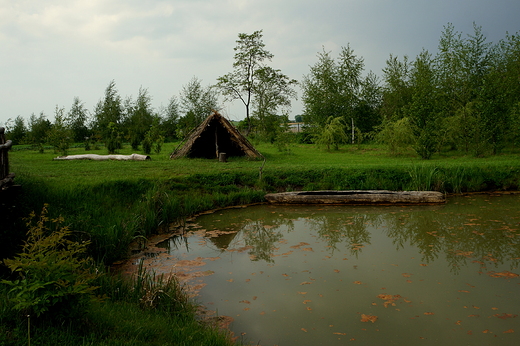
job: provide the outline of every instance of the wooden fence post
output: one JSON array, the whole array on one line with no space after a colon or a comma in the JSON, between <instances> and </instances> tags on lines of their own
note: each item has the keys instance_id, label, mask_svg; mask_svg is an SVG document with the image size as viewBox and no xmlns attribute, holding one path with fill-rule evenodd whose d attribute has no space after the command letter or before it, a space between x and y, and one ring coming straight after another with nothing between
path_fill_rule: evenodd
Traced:
<instances>
[{"instance_id":1,"label":"wooden fence post","mask_svg":"<svg viewBox=\"0 0 520 346\"><path fill-rule=\"evenodd\" d=\"M0 191L10 186L13 182L14 174L10 174L9 171L8 152L12 145L12 140L7 140L6 142L5 135L5 128L0 127Z\"/></svg>"}]
</instances>

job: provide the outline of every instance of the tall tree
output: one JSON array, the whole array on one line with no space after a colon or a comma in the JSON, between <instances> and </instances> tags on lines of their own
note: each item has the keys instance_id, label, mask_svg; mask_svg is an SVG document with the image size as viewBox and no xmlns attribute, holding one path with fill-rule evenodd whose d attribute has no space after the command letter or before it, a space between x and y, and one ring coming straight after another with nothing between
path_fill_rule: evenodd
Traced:
<instances>
[{"instance_id":1,"label":"tall tree","mask_svg":"<svg viewBox=\"0 0 520 346\"><path fill-rule=\"evenodd\" d=\"M33 113L29 120L29 128L27 136L28 142L32 144L38 145L40 152L43 152L43 145L47 140L47 136L52 126L51 122L47 119L42 111L38 117Z\"/></svg>"},{"instance_id":2,"label":"tall tree","mask_svg":"<svg viewBox=\"0 0 520 346\"><path fill-rule=\"evenodd\" d=\"M180 106L181 112L185 114L179 121L183 126L179 126L180 134L183 137L189 133L194 128L200 124L206 117L210 115L212 111L218 111L218 95L216 90L212 86L203 87L199 78L193 77L187 85L183 86L180 96Z\"/></svg>"},{"instance_id":3,"label":"tall tree","mask_svg":"<svg viewBox=\"0 0 520 346\"><path fill-rule=\"evenodd\" d=\"M416 138L415 151L424 159L429 159L439 148L439 134L438 130L439 124L438 120L437 97L435 73L431 55L428 51L423 50L413 63L410 76L410 80L412 91L412 95L411 102L406 109L408 116L412 122Z\"/></svg>"},{"instance_id":4,"label":"tall tree","mask_svg":"<svg viewBox=\"0 0 520 346\"><path fill-rule=\"evenodd\" d=\"M331 117L333 118L342 117L345 124L351 124L366 131L372 130L373 126L378 123L378 116L376 111L379 106L380 101L378 81L373 73L369 73L367 77L362 76L364 69L364 63L363 59L355 55L353 50L349 46L342 47L337 60L333 59L330 53L323 50L318 56L318 62L311 69L310 73L304 77L302 82L304 111L304 121L308 124L313 125L316 130L321 131Z\"/></svg>"},{"instance_id":5,"label":"tall tree","mask_svg":"<svg viewBox=\"0 0 520 346\"><path fill-rule=\"evenodd\" d=\"M22 144L24 141L28 131L27 127L26 127L24 118L22 116L18 115L14 120L14 124L11 126L6 126L8 131L7 134L8 138L15 144ZM7 123L11 123L11 119L8 119Z\"/></svg>"},{"instance_id":6,"label":"tall tree","mask_svg":"<svg viewBox=\"0 0 520 346\"><path fill-rule=\"evenodd\" d=\"M281 73L281 70L276 70L270 67L264 67L259 69L255 72L257 81L254 87L254 96L253 103L254 107L253 116L255 119L256 126L261 135L272 142L284 126L280 126L287 121L287 114L291 104L291 100L296 98L296 92L292 87L298 82Z\"/></svg>"},{"instance_id":7,"label":"tall tree","mask_svg":"<svg viewBox=\"0 0 520 346\"><path fill-rule=\"evenodd\" d=\"M72 132L74 142L81 142L85 141L86 137L90 137L90 131L87 125L88 119L88 111L85 106L83 102L78 97L74 97L73 103L68 113L66 118L67 122L67 126Z\"/></svg>"},{"instance_id":8,"label":"tall tree","mask_svg":"<svg viewBox=\"0 0 520 346\"><path fill-rule=\"evenodd\" d=\"M239 33L236 47L234 49L235 52L233 65L234 71L218 78L217 86L220 88L227 101L238 100L245 106L246 114L246 120L248 124L248 132L251 130L250 107L252 103L258 76L257 71L266 66L264 62L269 61L273 58L273 54L266 50L262 38L263 37L262 30L258 30L249 35L245 33Z\"/></svg>"},{"instance_id":9,"label":"tall tree","mask_svg":"<svg viewBox=\"0 0 520 346\"><path fill-rule=\"evenodd\" d=\"M105 91L105 95L103 99L98 102L94 114L94 131L105 141L112 136L114 129L120 127L122 119L122 102L117 90L116 85L114 80L111 80ZM108 124L112 124L110 129Z\"/></svg>"},{"instance_id":10,"label":"tall tree","mask_svg":"<svg viewBox=\"0 0 520 346\"><path fill-rule=\"evenodd\" d=\"M388 122L400 119L404 117L403 111L405 106L411 102L411 96L410 73L411 66L407 56L404 56L401 61L397 56L390 55L386 62L386 66L383 70L383 75L384 85L382 88L382 104L381 113L384 121Z\"/></svg>"},{"instance_id":11,"label":"tall tree","mask_svg":"<svg viewBox=\"0 0 520 346\"><path fill-rule=\"evenodd\" d=\"M55 153L60 153L65 156L67 155L67 151L70 147L70 145L73 141L73 133L67 125L69 122L65 113L65 109L61 107L56 106L55 111L55 121L48 133L48 143L53 146Z\"/></svg>"},{"instance_id":12,"label":"tall tree","mask_svg":"<svg viewBox=\"0 0 520 346\"><path fill-rule=\"evenodd\" d=\"M162 109L161 114L162 118L162 122L161 126L163 130L165 136L167 140L171 140L177 137L177 129L178 123L180 116L180 105L177 98L174 94L170 99L167 106Z\"/></svg>"},{"instance_id":13,"label":"tall tree","mask_svg":"<svg viewBox=\"0 0 520 346\"><path fill-rule=\"evenodd\" d=\"M134 104L130 99L126 108L127 118L125 122L125 128L131 145L134 150L137 150L141 142L145 139L145 135L149 130L154 120L153 111L151 104L151 97L146 88L140 87L138 95Z\"/></svg>"}]
</instances>

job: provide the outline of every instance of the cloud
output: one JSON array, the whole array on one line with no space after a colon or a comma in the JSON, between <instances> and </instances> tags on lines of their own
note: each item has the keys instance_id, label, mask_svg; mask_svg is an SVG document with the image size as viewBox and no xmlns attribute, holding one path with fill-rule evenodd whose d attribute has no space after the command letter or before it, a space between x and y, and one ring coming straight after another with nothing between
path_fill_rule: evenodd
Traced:
<instances>
[{"instance_id":1,"label":"cloud","mask_svg":"<svg viewBox=\"0 0 520 346\"><path fill-rule=\"evenodd\" d=\"M324 48L336 56L342 46L350 45L357 56L364 58L367 71L372 70L379 76L389 55L408 55L413 59L423 47L434 53L443 26L451 21L464 34L471 33L474 20L491 42L504 38L506 30L515 34L520 28L517 18L520 8L518 0L498 0L491 2L483 0L440 1L408 0L265 0L261 1L239 0L28 0L0 0L0 123L19 114L25 117L43 110L51 115L56 105L68 107L75 96L79 96L89 109L93 109L110 80L114 79L122 96L136 95L140 86L148 88L156 106L164 104L196 75L205 84L215 83L217 77L231 71L237 34L263 30L265 47L275 55L271 65L293 78L300 80L317 60L316 55ZM301 105L296 104L295 113L301 112Z\"/></svg>"}]
</instances>

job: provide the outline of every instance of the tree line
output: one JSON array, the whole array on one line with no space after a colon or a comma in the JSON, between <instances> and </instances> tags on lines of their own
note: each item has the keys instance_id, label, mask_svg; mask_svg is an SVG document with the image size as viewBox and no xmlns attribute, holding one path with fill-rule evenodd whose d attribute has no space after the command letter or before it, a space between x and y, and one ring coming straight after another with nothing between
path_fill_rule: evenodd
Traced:
<instances>
[{"instance_id":1,"label":"tree line","mask_svg":"<svg viewBox=\"0 0 520 346\"><path fill-rule=\"evenodd\" d=\"M508 34L497 43L488 42L480 26L474 25L472 34L464 35L456 30L451 23L443 28L435 55L424 49L415 59L390 55L380 77L371 71L366 72L363 58L356 55L351 46L342 47L336 59L331 52L323 50L317 54L317 61L299 83L269 65L274 55L264 48L262 30L250 34L240 33L236 45L232 72L217 78L216 84L204 87L196 76L184 86L178 97L173 96L166 107L156 110L151 107L151 97L146 89L140 88L136 99L120 97L114 81L109 83L102 98L91 114L77 96L69 111L56 106L54 123L50 122L43 113L32 115L27 124L20 115L8 123L8 134L14 143L49 144L59 151L65 151L72 142L84 142L87 149L96 143L102 143L113 153L126 141L136 150L141 146L145 152L160 152L163 141L182 139L212 111L220 109L220 101L238 100L245 107L245 119L238 125L246 135L274 143L287 141L287 126L292 99L296 99L295 85L299 84L302 91L303 113L295 118L304 122L303 132L294 136L298 141L317 144L330 149L338 149L341 144L374 141L386 144L391 152L396 153L411 147L420 157L426 159L443 150L457 150L477 156L495 154L505 147L518 145L520 141L520 36Z\"/></svg>"}]
</instances>

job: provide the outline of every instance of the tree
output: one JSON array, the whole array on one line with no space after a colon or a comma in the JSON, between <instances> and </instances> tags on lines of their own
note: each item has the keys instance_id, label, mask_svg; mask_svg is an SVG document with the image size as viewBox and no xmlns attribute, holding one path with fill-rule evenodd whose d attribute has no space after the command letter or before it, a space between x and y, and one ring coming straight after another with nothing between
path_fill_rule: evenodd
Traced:
<instances>
[{"instance_id":1,"label":"tree","mask_svg":"<svg viewBox=\"0 0 520 346\"><path fill-rule=\"evenodd\" d=\"M88 111L85 107L84 103L78 97L74 97L73 103L67 115L67 125L72 132L74 142L81 142L85 141L88 136L89 138L91 134L89 128L87 127L88 117Z\"/></svg>"},{"instance_id":2,"label":"tree","mask_svg":"<svg viewBox=\"0 0 520 346\"><path fill-rule=\"evenodd\" d=\"M12 140L13 144L22 144L24 141L28 131L27 127L26 127L24 118L20 116L18 116L14 119L14 123L12 127L8 127L8 131L7 135L10 140ZM12 120L8 119L7 123L8 123Z\"/></svg>"},{"instance_id":3,"label":"tree","mask_svg":"<svg viewBox=\"0 0 520 346\"><path fill-rule=\"evenodd\" d=\"M386 62L386 66L383 70L383 75L384 85L382 88L382 100L381 113L384 121L391 121L400 119L404 117L403 110L411 101L410 68L410 64L406 55L401 61L397 56L390 55Z\"/></svg>"},{"instance_id":4,"label":"tree","mask_svg":"<svg viewBox=\"0 0 520 346\"><path fill-rule=\"evenodd\" d=\"M316 143L319 145L323 145L327 147L327 150L330 150L331 145L335 150L338 150L340 144L348 143L348 138L345 131L346 126L343 117L334 117L330 116L325 125L318 135L317 134Z\"/></svg>"},{"instance_id":5,"label":"tree","mask_svg":"<svg viewBox=\"0 0 520 346\"><path fill-rule=\"evenodd\" d=\"M153 111L151 104L151 97L150 97L147 89L140 87L138 95L134 104L130 98L128 102L125 102L125 106L127 117L124 123L130 142L132 149L137 150L140 143L144 140L146 132L148 132L154 120Z\"/></svg>"},{"instance_id":6,"label":"tree","mask_svg":"<svg viewBox=\"0 0 520 346\"><path fill-rule=\"evenodd\" d=\"M212 111L218 111L218 95L216 91L213 87L209 86L205 88L201 85L201 80L195 77L193 77L188 84L184 86L180 95L180 108L184 115L179 122L179 123L183 125L178 127L181 137L186 136L190 131L201 123L206 117L210 115Z\"/></svg>"},{"instance_id":7,"label":"tree","mask_svg":"<svg viewBox=\"0 0 520 346\"><path fill-rule=\"evenodd\" d=\"M264 61L271 61L273 54L266 50L262 38L262 30L258 30L249 35L245 33L239 33L236 47L234 49L235 53L233 66L234 71L218 78L217 87L221 90L227 101L240 100L245 107L246 113L246 119L248 126L247 133L251 130L250 108L253 98L258 75L257 71L265 66Z\"/></svg>"},{"instance_id":8,"label":"tree","mask_svg":"<svg viewBox=\"0 0 520 346\"><path fill-rule=\"evenodd\" d=\"M254 97L253 102L254 106L253 117L254 117L257 131L265 138L272 142L277 136L282 129L282 124L287 123L287 114L291 104L291 99L296 98L296 93L292 87L298 82L281 73L281 70L276 70L270 67L258 68L256 72L257 83L254 87ZM280 106L282 108L281 113L283 114L278 114Z\"/></svg>"},{"instance_id":9,"label":"tree","mask_svg":"<svg viewBox=\"0 0 520 346\"><path fill-rule=\"evenodd\" d=\"M98 102L94 114L94 129L97 135L106 142L111 135L112 130L108 128L111 122L116 127L121 124L122 118L122 102L115 85L115 81L113 79L105 90L105 95L103 99Z\"/></svg>"},{"instance_id":10,"label":"tree","mask_svg":"<svg viewBox=\"0 0 520 346\"><path fill-rule=\"evenodd\" d=\"M311 69L310 73L304 77L302 82L304 111L304 121L316 131L320 132L331 118L342 117L345 123L354 123L356 127L360 128L367 132L372 130L379 122L378 110L381 97L377 77L372 73L363 78L364 64L363 59L356 56L351 48L342 46L338 59L333 59L330 52L323 51L318 54L318 62Z\"/></svg>"},{"instance_id":11,"label":"tree","mask_svg":"<svg viewBox=\"0 0 520 346\"><path fill-rule=\"evenodd\" d=\"M386 144L388 147L391 153L395 155L398 154L403 150L405 150L410 147L414 144L415 140L414 134L412 129L412 125L408 117L404 117L396 120L391 120L384 122L381 131L377 133L376 140L380 143Z\"/></svg>"},{"instance_id":12,"label":"tree","mask_svg":"<svg viewBox=\"0 0 520 346\"><path fill-rule=\"evenodd\" d=\"M410 104L406 108L406 112L412 123L416 141L414 148L421 158L428 159L439 149L439 135L438 128L439 128L437 104L437 94L435 80L435 72L432 65L431 55L428 51L423 50L413 63L410 75L411 93L412 95Z\"/></svg>"},{"instance_id":13,"label":"tree","mask_svg":"<svg viewBox=\"0 0 520 346\"><path fill-rule=\"evenodd\" d=\"M47 119L42 111L38 117L33 113L29 120L29 129L27 137L30 144L37 145L40 152L43 152L43 145L47 140L48 133L52 126L51 122Z\"/></svg>"},{"instance_id":14,"label":"tree","mask_svg":"<svg viewBox=\"0 0 520 346\"><path fill-rule=\"evenodd\" d=\"M70 145L73 141L72 132L67 125L68 121L65 115L65 109L60 107L56 106L55 111L55 121L48 133L48 142L54 149L54 153L60 153L64 156L67 155L67 151L70 147Z\"/></svg>"},{"instance_id":15,"label":"tree","mask_svg":"<svg viewBox=\"0 0 520 346\"><path fill-rule=\"evenodd\" d=\"M152 149L156 154L160 153L162 146L164 142L164 136L162 136L160 126L160 118L156 115L153 120L153 123L150 128L146 133L142 142L143 150L147 155L151 153Z\"/></svg>"},{"instance_id":16,"label":"tree","mask_svg":"<svg viewBox=\"0 0 520 346\"><path fill-rule=\"evenodd\" d=\"M180 115L180 105L178 100L175 95L170 98L167 106L161 110L162 122L161 126L163 130L165 136L168 141L177 137L177 128Z\"/></svg>"}]
</instances>

